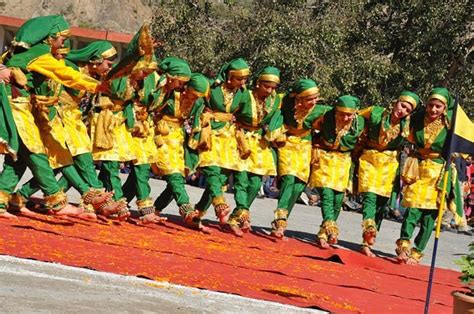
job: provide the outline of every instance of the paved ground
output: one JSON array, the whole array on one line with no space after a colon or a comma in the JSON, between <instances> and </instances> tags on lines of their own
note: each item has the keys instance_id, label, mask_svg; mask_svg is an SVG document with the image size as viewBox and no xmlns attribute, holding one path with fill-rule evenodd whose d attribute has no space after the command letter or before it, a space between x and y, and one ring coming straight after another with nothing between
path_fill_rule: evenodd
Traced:
<instances>
[{"instance_id":1,"label":"paved ground","mask_svg":"<svg viewBox=\"0 0 474 314\"><path fill-rule=\"evenodd\" d=\"M300 308L276 303L245 298L239 296L203 290L170 284L166 282L159 282L128 276L124 276L65 266L58 264L40 262L4 256L0 256L0 313L107 313L127 312L138 313L238 313L244 312L259 313L275 313L279 312L298 313L325 313L320 311Z\"/></svg>"},{"instance_id":2,"label":"paved ground","mask_svg":"<svg viewBox=\"0 0 474 314\"><path fill-rule=\"evenodd\" d=\"M240 312L272 312L276 311L296 312L300 309L269 302L264 302L245 298L172 285L165 283L158 283L140 279L45 263L0 256L0 312L29 312L34 308L36 312L49 312L53 311L82 312L90 309L96 312L116 311L123 312ZM319 207L296 204L289 222L288 236L312 242L322 218ZM452 261L467 252L467 244L474 240L469 236L443 232L439 243L436 266L444 268L459 269ZM339 244L344 248L357 250L361 239L361 215L353 212L342 212L339 221L341 232ZM395 241L399 235L400 223L385 220L375 246L376 253L382 256L393 256ZM251 209L252 221L255 228L269 229L276 203L274 199L257 199ZM151 179L152 197L156 197L165 187L164 181ZM187 186L192 203L199 199L203 190ZM426 251L426 256L422 263L430 265L433 242L432 238ZM164 211L164 215L177 215L177 206L173 203ZM79 195L75 190L68 193L72 201L79 200ZM213 220L214 214L210 211L205 218ZM226 194L227 199L233 204L232 194ZM66 307L64 299L69 303ZM29 179L27 174L24 180Z\"/></svg>"}]
</instances>

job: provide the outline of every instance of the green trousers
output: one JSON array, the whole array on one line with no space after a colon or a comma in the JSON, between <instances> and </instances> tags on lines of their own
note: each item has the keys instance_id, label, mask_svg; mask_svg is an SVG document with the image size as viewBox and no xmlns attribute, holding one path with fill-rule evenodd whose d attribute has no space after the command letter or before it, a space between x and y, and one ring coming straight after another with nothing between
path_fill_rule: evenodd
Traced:
<instances>
[{"instance_id":1,"label":"green trousers","mask_svg":"<svg viewBox=\"0 0 474 314\"><path fill-rule=\"evenodd\" d=\"M223 195L222 188L227 182L230 171L216 166L207 166L207 167L200 168L206 179L206 187L204 192L201 198L194 208L198 209L200 211L205 211L209 208L212 203L212 199Z\"/></svg>"},{"instance_id":2,"label":"green trousers","mask_svg":"<svg viewBox=\"0 0 474 314\"><path fill-rule=\"evenodd\" d=\"M3 167L3 170L0 174L0 191L3 191L9 194L13 193L18 183L26 170L27 166L31 171L33 175L37 180L38 185L41 190L46 196L54 194L60 191L60 188L56 179L54 173L49 164L47 156L44 154L33 154L25 147L23 143L20 143L17 162L15 161L8 155L5 156ZM4 209L7 205L5 204L0 204Z\"/></svg>"},{"instance_id":3,"label":"green trousers","mask_svg":"<svg viewBox=\"0 0 474 314\"><path fill-rule=\"evenodd\" d=\"M344 192L336 191L330 188L317 188L320 195L321 201L321 207L323 219L323 223L327 221L337 221L338 217L340 213L344 197Z\"/></svg>"},{"instance_id":4,"label":"green trousers","mask_svg":"<svg viewBox=\"0 0 474 314\"><path fill-rule=\"evenodd\" d=\"M73 157L74 165L77 171L84 181L91 187L95 189L100 189L104 187L102 182L99 179L95 167L94 161L91 153L85 153Z\"/></svg>"},{"instance_id":5,"label":"green trousers","mask_svg":"<svg viewBox=\"0 0 474 314\"><path fill-rule=\"evenodd\" d=\"M150 164L142 164L138 165L131 165L131 172L128 176L127 179L122 187L123 192L123 196L126 198L128 203L130 203L136 195L138 201L144 200L150 197L151 189L149 184L150 170L151 167Z\"/></svg>"},{"instance_id":6,"label":"green trousers","mask_svg":"<svg viewBox=\"0 0 474 314\"><path fill-rule=\"evenodd\" d=\"M245 171L234 171L234 197L236 204L236 208L234 209L234 213L240 209L244 209L249 210L251 205L255 199L261 187L262 181L262 176L252 173Z\"/></svg>"},{"instance_id":7,"label":"green trousers","mask_svg":"<svg viewBox=\"0 0 474 314\"><path fill-rule=\"evenodd\" d=\"M294 176L290 175L286 175L280 178L280 191L277 209L286 209L288 212L288 218L298 198L304 190L306 183L302 181L298 178Z\"/></svg>"},{"instance_id":8,"label":"green trousers","mask_svg":"<svg viewBox=\"0 0 474 314\"><path fill-rule=\"evenodd\" d=\"M405 240L410 240L413 234L415 228L418 223L420 223L420 229L414 241L415 247L420 253L425 249L428 242L432 233L438 213L438 210L432 210L413 208L407 208L402 226L401 228L400 239Z\"/></svg>"},{"instance_id":9,"label":"green trousers","mask_svg":"<svg viewBox=\"0 0 474 314\"><path fill-rule=\"evenodd\" d=\"M88 191L89 191L90 187L79 174L74 166L75 165L69 165L54 170L52 171L56 174L60 172L64 175L58 182L61 190L66 191L72 186L82 195ZM27 199L29 198L40 189L38 181L35 176L26 183L17 191L20 195Z\"/></svg>"},{"instance_id":10,"label":"green trousers","mask_svg":"<svg viewBox=\"0 0 474 314\"><path fill-rule=\"evenodd\" d=\"M371 192L363 193L363 206L362 210L363 220L371 219L374 220L378 231L379 230L386 211L386 207L390 199L388 197L384 197Z\"/></svg>"},{"instance_id":11,"label":"green trousers","mask_svg":"<svg viewBox=\"0 0 474 314\"><path fill-rule=\"evenodd\" d=\"M164 176L167 183L165 190L158 196L154 203L155 208L157 211L161 211L165 208L174 200L175 200L178 206L191 203L185 188L185 180L181 173L174 173Z\"/></svg>"},{"instance_id":12,"label":"green trousers","mask_svg":"<svg viewBox=\"0 0 474 314\"><path fill-rule=\"evenodd\" d=\"M99 173L99 180L101 180L104 186L107 191L114 191L113 200L119 200L123 198L123 193L121 180L119 175L120 171L120 163L117 161L102 161L102 165L101 169Z\"/></svg>"}]
</instances>

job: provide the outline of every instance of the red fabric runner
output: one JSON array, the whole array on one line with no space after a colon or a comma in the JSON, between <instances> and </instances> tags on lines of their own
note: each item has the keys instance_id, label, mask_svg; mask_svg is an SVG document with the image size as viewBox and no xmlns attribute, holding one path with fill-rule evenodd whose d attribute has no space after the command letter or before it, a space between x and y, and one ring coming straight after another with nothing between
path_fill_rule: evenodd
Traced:
<instances>
[{"instance_id":1,"label":"red fabric runner","mask_svg":"<svg viewBox=\"0 0 474 314\"><path fill-rule=\"evenodd\" d=\"M393 259L369 258L355 252L342 249L321 250L311 244L293 239L286 241L275 241L264 233L246 234L242 239L219 231L213 226L213 235L206 235L186 228L176 222L168 222L164 225L138 226L127 223L99 223L37 215L30 218L22 217L15 221L0 220L0 253L25 258L29 258L126 275L140 276L156 280L272 301L304 307L311 307L339 313L363 312L368 313L418 313L423 312L429 268L425 266L397 265ZM430 308L433 313L452 313L451 291L459 289L458 273L450 270L436 269Z\"/></svg>"}]
</instances>

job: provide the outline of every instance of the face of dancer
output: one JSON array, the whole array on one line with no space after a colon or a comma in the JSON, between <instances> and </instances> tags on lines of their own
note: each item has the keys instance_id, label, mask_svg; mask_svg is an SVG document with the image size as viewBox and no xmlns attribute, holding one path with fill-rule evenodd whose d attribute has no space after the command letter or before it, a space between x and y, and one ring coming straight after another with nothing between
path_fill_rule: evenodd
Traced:
<instances>
[{"instance_id":1,"label":"face of dancer","mask_svg":"<svg viewBox=\"0 0 474 314\"><path fill-rule=\"evenodd\" d=\"M309 95L305 97L298 98L297 101L297 105L299 108L308 109L312 108L317 103L319 99L319 95L317 94L313 94L315 95Z\"/></svg>"},{"instance_id":2,"label":"face of dancer","mask_svg":"<svg viewBox=\"0 0 474 314\"><path fill-rule=\"evenodd\" d=\"M411 104L407 102L403 101L397 101L393 108L392 113L392 117L393 117L395 121L399 121L407 116L412 112L413 108Z\"/></svg>"},{"instance_id":3,"label":"face of dancer","mask_svg":"<svg viewBox=\"0 0 474 314\"><path fill-rule=\"evenodd\" d=\"M433 121L439 118L444 112L446 108L446 105L441 101L437 99L430 99L426 107L426 117L431 121Z\"/></svg>"},{"instance_id":4,"label":"face of dancer","mask_svg":"<svg viewBox=\"0 0 474 314\"><path fill-rule=\"evenodd\" d=\"M263 99L265 99L273 93L274 93L276 89L278 84L274 82L264 81L259 81L256 85L255 91L258 98Z\"/></svg>"},{"instance_id":5,"label":"face of dancer","mask_svg":"<svg viewBox=\"0 0 474 314\"><path fill-rule=\"evenodd\" d=\"M115 62L107 59L105 59L99 64L95 64L95 68L93 64L92 67L92 71L100 76L102 76L109 72L112 67L112 66L114 63Z\"/></svg>"},{"instance_id":6,"label":"face of dancer","mask_svg":"<svg viewBox=\"0 0 474 314\"><path fill-rule=\"evenodd\" d=\"M344 124L344 125L352 122L355 117L355 114L353 113L338 111L336 109L336 123L340 124Z\"/></svg>"},{"instance_id":7,"label":"face of dancer","mask_svg":"<svg viewBox=\"0 0 474 314\"><path fill-rule=\"evenodd\" d=\"M226 86L232 90L240 89L241 88L245 85L248 78L248 76L231 76L228 81Z\"/></svg>"},{"instance_id":8,"label":"face of dancer","mask_svg":"<svg viewBox=\"0 0 474 314\"><path fill-rule=\"evenodd\" d=\"M60 36L55 37L51 37L50 42L51 50L53 53L54 55L55 50L56 50L63 47L64 43L64 41L68 38L65 36L60 35Z\"/></svg>"},{"instance_id":9,"label":"face of dancer","mask_svg":"<svg viewBox=\"0 0 474 314\"><path fill-rule=\"evenodd\" d=\"M167 82L167 89L170 90L174 90L181 91L183 90L186 83L186 82L181 80L168 77Z\"/></svg>"}]
</instances>

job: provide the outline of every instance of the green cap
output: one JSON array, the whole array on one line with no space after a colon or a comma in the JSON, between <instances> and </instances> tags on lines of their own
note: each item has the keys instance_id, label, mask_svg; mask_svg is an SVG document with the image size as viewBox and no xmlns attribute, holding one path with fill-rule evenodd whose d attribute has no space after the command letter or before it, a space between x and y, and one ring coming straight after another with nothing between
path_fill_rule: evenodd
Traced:
<instances>
[{"instance_id":1,"label":"green cap","mask_svg":"<svg viewBox=\"0 0 474 314\"><path fill-rule=\"evenodd\" d=\"M257 73L256 78L257 76L257 81L264 81L273 82L279 84L280 82L280 72L278 68L270 66L267 66L262 69Z\"/></svg>"},{"instance_id":2,"label":"green cap","mask_svg":"<svg viewBox=\"0 0 474 314\"><path fill-rule=\"evenodd\" d=\"M453 109L454 105L453 99L450 93L447 88L441 87L436 87L434 88L433 88L428 99L429 100L433 99L437 99L444 103L446 106L448 111Z\"/></svg>"},{"instance_id":3,"label":"green cap","mask_svg":"<svg viewBox=\"0 0 474 314\"><path fill-rule=\"evenodd\" d=\"M216 78L215 83L217 84L221 84L231 77L232 76L236 76L240 77L247 76L250 74L250 70L248 65L246 61L242 58L237 58L227 63L223 66L221 68Z\"/></svg>"},{"instance_id":4,"label":"green cap","mask_svg":"<svg viewBox=\"0 0 474 314\"><path fill-rule=\"evenodd\" d=\"M410 103L412 105L412 109L414 109L418 106L420 102L420 98L419 97L416 93L409 91L402 91L398 99L400 101L402 101Z\"/></svg>"},{"instance_id":5,"label":"green cap","mask_svg":"<svg viewBox=\"0 0 474 314\"><path fill-rule=\"evenodd\" d=\"M189 66L187 62L179 58L175 57L166 57L160 62L159 67L161 71L169 76L174 79L177 79L183 81L189 81L191 76L191 71Z\"/></svg>"},{"instance_id":6,"label":"green cap","mask_svg":"<svg viewBox=\"0 0 474 314\"><path fill-rule=\"evenodd\" d=\"M191 78L187 84L187 90L190 91L194 94L199 97L208 97L210 89L210 84L208 78L202 74L198 73L192 73Z\"/></svg>"},{"instance_id":7,"label":"green cap","mask_svg":"<svg viewBox=\"0 0 474 314\"><path fill-rule=\"evenodd\" d=\"M62 15L50 15L48 16L42 16L33 18L26 21L17 32L12 42L12 46L19 46L28 49L41 42L49 37L70 36L70 28L68 23Z\"/></svg>"},{"instance_id":8,"label":"green cap","mask_svg":"<svg viewBox=\"0 0 474 314\"><path fill-rule=\"evenodd\" d=\"M290 96L293 97L306 97L312 95L316 95L320 93L319 84L313 80L311 79L299 79L293 86L290 90Z\"/></svg>"},{"instance_id":9,"label":"green cap","mask_svg":"<svg viewBox=\"0 0 474 314\"><path fill-rule=\"evenodd\" d=\"M107 41L97 41L91 43L84 47L80 49L71 51L68 55L66 59L74 63L83 62L102 63L104 59L114 58L117 54L117 51L111 43Z\"/></svg>"},{"instance_id":10,"label":"green cap","mask_svg":"<svg viewBox=\"0 0 474 314\"><path fill-rule=\"evenodd\" d=\"M342 95L344 96L340 96L337 100L336 106L336 110L339 111L349 113L354 113L358 110L360 105L360 101L357 97L350 95Z\"/></svg>"}]
</instances>

